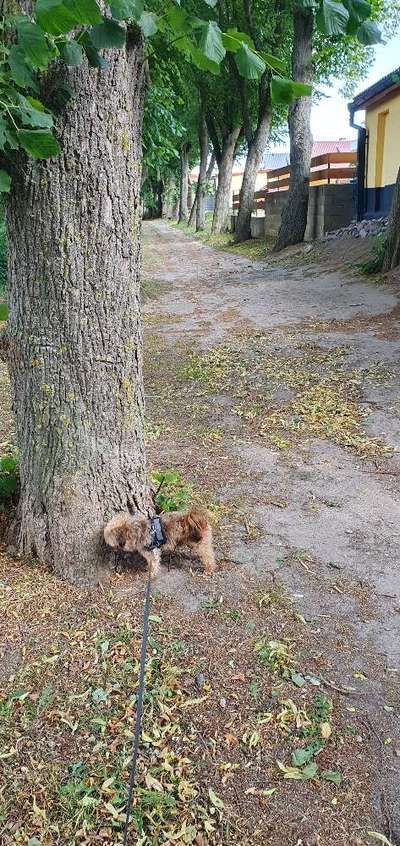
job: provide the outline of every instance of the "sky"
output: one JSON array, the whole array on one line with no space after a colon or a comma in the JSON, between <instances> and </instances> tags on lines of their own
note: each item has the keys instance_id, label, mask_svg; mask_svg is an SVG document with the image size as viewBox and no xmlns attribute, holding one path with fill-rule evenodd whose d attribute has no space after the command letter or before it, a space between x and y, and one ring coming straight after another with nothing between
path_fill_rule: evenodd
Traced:
<instances>
[{"instance_id":1,"label":"sky","mask_svg":"<svg viewBox=\"0 0 400 846\"><path fill-rule=\"evenodd\" d=\"M347 105L347 101L339 93L340 82L335 82L330 86L325 88L323 92L328 95L312 107L311 126L314 140L336 140L340 138L353 139L357 136L356 130L350 129ZM397 69L400 65L400 33L385 44L377 45L375 49L375 61L367 76L356 90L355 94L365 89L393 70ZM277 150L287 149L287 145L281 143L272 149Z\"/></svg>"}]
</instances>

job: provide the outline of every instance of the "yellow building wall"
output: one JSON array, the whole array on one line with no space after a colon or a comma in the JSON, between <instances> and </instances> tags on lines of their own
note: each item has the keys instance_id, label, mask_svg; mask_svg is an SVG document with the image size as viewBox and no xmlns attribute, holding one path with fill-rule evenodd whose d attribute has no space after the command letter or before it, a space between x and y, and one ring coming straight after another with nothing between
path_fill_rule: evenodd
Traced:
<instances>
[{"instance_id":1,"label":"yellow building wall","mask_svg":"<svg viewBox=\"0 0 400 846\"><path fill-rule=\"evenodd\" d=\"M235 168L232 174L231 193L239 193L241 187L243 176L243 171L235 171ZM267 170L259 170L256 177L255 191L258 191L265 187L267 183Z\"/></svg>"},{"instance_id":2,"label":"yellow building wall","mask_svg":"<svg viewBox=\"0 0 400 846\"><path fill-rule=\"evenodd\" d=\"M400 163L400 90L377 104L367 109L365 124L368 131L368 154L367 177L367 187L372 188L395 184Z\"/></svg>"}]
</instances>

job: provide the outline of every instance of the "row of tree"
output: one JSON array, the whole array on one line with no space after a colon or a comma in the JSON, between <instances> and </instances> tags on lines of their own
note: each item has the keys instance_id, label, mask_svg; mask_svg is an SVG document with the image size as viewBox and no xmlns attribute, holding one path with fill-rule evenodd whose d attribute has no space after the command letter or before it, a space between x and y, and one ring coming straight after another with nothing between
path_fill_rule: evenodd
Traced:
<instances>
[{"instance_id":1,"label":"row of tree","mask_svg":"<svg viewBox=\"0 0 400 846\"><path fill-rule=\"evenodd\" d=\"M275 0L220 0L213 11L219 25L229 31L236 29L249 47L255 47L261 56L269 55L270 65L260 74L254 66L250 76L242 77L231 53L216 77L173 57L174 71L170 78L170 95L165 99L171 106L169 132L164 136L164 148L158 147L150 169L146 169L144 187L146 201L154 206L154 182L158 187L158 213L164 191L165 207L171 214L171 197L178 194L179 221L187 221L188 174L191 166L199 163L199 178L190 220L199 229L204 228L204 196L207 189L207 163L218 166L218 177L212 226L214 234L229 229L232 166L238 155L245 160L234 238L237 243L249 238L256 178L266 149L289 129L290 147L291 183L276 246L277 250L303 240L307 219L309 189L308 184L312 147L310 120L312 99L321 96L320 87L334 79L342 80L342 92L350 98L355 87L365 75L373 58L373 45L382 39L382 33L391 34L396 27L399 7L397 0L391 2L355 0ZM154 121L152 97L158 89L157 68L145 113L150 115L148 139L145 119L145 159L152 144L151 131ZM291 92L276 78L271 82L274 72L291 75L294 87Z\"/></svg>"},{"instance_id":2,"label":"row of tree","mask_svg":"<svg viewBox=\"0 0 400 846\"><path fill-rule=\"evenodd\" d=\"M59 574L81 584L95 584L111 563L102 540L102 526L117 510L146 511L149 505L143 431L142 339L139 292L141 191L161 205L164 191L181 172L180 210L185 215L188 165L197 158L201 163L196 209L196 226L202 227L204 190L211 149L220 173L213 226L217 232L226 226L233 159L239 150L248 152L237 238L247 236L255 173L267 141L281 130L289 105L310 94L310 42L313 52L312 72L316 83L342 74L351 84L369 63L368 45L379 37L372 19L383 15L380 0L247 0L11 0L0 3L0 190L7 195L6 216L8 239L8 322L0 338L0 353L9 368L19 450L21 493L14 529L20 551L52 564ZM293 132L307 105L291 111ZM301 80L298 65L307 68Z\"/></svg>"}]
</instances>

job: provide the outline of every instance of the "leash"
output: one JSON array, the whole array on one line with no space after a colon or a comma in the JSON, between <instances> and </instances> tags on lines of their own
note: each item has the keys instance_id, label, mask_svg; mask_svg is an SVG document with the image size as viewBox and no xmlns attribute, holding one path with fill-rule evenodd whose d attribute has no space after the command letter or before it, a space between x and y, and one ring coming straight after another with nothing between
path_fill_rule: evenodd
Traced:
<instances>
[{"instance_id":1,"label":"leash","mask_svg":"<svg viewBox=\"0 0 400 846\"><path fill-rule=\"evenodd\" d=\"M128 832L133 794L135 783L140 740L143 711L143 701L145 686L145 666L149 628L149 619L151 588L151 579L149 575L147 583L144 606L143 625L143 632L140 659L139 682L137 700L136 719L129 780L128 788L125 823L123 841L123 846L127 846L128 842Z\"/></svg>"}]
</instances>

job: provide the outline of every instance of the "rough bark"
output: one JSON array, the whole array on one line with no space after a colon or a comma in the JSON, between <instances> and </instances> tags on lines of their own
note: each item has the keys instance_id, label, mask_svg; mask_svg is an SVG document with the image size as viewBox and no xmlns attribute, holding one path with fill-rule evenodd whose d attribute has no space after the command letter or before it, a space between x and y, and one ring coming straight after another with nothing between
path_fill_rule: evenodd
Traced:
<instances>
[{"instance_id":1,"label":"rough bark","mask_svg":"<svg viewBox=\"0 0 400 846\"><path fill-rule=\"evenodd\" d=\"M142 47L139 35L130 35L127 48L108 52L109 68L101 72L85 66L65 73L76 96L59 120L60 156L46 163L25 159L14 163L13 190L7 205L9 293L8 358L20 456L21 494L17 524L19 549L53 565L59 575L81 585L92 585L107 574L111 559L102 539L102 526L119 509L146 509L147 500L143 429L142 342L139 299L142 78Z\"/></svg>"},{"instance_id":2,"label":"rough bark","mask_svg":"<svg viewBox=\"0 0 400 846\"><path fill-rule=\"evenodd\" d=\"M189 144L185 143L181 146L180 153L180 187L179 210L178 222L188 222L188 200L189 178L189 154L190 148Z\"/></svg>"},{"instance_id":3,"label":"rough bark","mask_svg":"<svg viewBox=\"0 0 400 846\"><path fill-rule=\"evenodd\" d=\"M205 224L205 192L207 168L208 150L209 145L208 132L204 114L202 113L200 122L199 131L200 165L197 189L196 226L196 231L200 231L204 230Z\"/></svg>"},{"instance_id":4,"label":"rough bark","mask_svg":"<svg viewBox=\"0 0 400 846\"><path fill-rule=\"evenodd\" d=\"M310 121L312 101L310 96L297 98L289 107L290 162L291 172L287 203L283 211L280 229L274 250L278 251L289 245L296 244L303 241L307 223L309 195L309 179L312 150L312 139ZM293 80L301 82L312 83L312 53L313 13L296 7L294 13L294 37L292 53L292 66Z\"/></svg>"},{"instance_id":5,"label":"rough bark","mask_svg":"<svg viewBox=\"0 0 400 846\"><path fill-rule=\"evenodd\" d=\"M218 162L218 182L212 226L212 233L217 234L230 230L229 214L231 194L232 172L236 145L241 130L239 126L225 135L220 156Z\"/></svg>"},{"instance_id":6,"label":"rough bark","mask_svg":"<svg viewBox=\"0 0 400 846\"><path fill-rule=\"evenodd\" d=\"M206 172L203 189L204 191L204 198L205 196L205 190L212 177L213 172L215 164L215 155L216 154L212 153ZM196 193L190 214L189 221L189 226L193 225L196 219L197 207L197 196L199 188L199 185L197 185ZM203 218L204 220L205 208L204 199L203 202Z\"/></svg>"},{"instance_id":7,"label":"rough bark","mask_svg":"<svg viewBox=\"0 0 400 846\"><path fill-rule=\"evenodd\" d=\"M268 138L271 120L271 114L267 106L260 117L253 139L250 142L248 149L239 200L239 212L236 220L234 240L238 243L245 241L251 238L251 218L253 209L256 180L257 174L261 164Z\"/></svg>"},{"instance_id":8,"label":"rough bark","mask_svg":"<svg viewBox=\"0 0 400 846\"><path fill-rule=\"evenodd\" d=\"M383 263L383 271L385 272L395 268L400 264L400 168L399 168L395 190L393 198L387 233L387 238Z\"/></svg>"}]
</instances>

